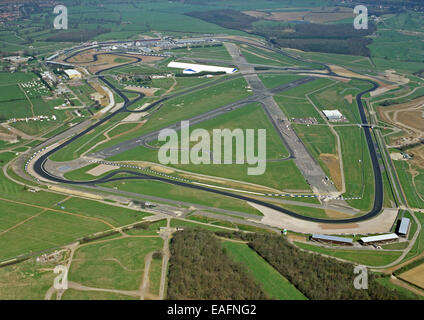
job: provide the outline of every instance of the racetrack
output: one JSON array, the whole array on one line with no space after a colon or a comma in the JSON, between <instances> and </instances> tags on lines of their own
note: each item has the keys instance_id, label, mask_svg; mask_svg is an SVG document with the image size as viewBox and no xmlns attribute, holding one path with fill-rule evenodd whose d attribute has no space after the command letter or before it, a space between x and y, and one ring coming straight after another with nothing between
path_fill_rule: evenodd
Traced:
<instances>
[{"instance_id":1,"label":"racetrack","mask_svg":"<svg viewBox=\"0 0 424 320\"><path fill-rule=\"evenodd\" d=\"M113 68L109 68L96 73L101 81L107 85L124 100L124 106L120 109L112 113L78 134L43 155L35 162L34 167L35 172L45 179L59 183L78 185L95 185L113 181L142 179L160 181L180 186L214 193L229 197L246 201L263 206L302 220L320 223L339 224L352 223L364 221L374 217L378 215L382 209L383 197L383 190L382 175L378 159L377 149L374 144L362 102L362 96L376 89L379 85L368 80L364 80L372 83L373 87L362 92L356 98L367 143L370 154L373 167L375 184L374 202L372 210L364 215L357 217L336 220L307 217L264 201L230 192L187 183L166 178L148 175L128 170L122 170L116 171L100 179L90 181L78 182L69 180L55 176L48 172L45 168L45 164L48 158L53 154L86 134L118 114L122 112L138 112L127 109L133 104L142 98L142 95L131 102L122 92L112 84L100 73ZM201 89L217 83L215 82L206 84L165 97L153 103L141 112L145 112L159 105L169 99ZM128 177L114 177L121 172L132 175ZM136 61L128 63L128 65L141 61L141 59ZM228 79L220 79L225 81Z\"/></svg>"}]
</instances>

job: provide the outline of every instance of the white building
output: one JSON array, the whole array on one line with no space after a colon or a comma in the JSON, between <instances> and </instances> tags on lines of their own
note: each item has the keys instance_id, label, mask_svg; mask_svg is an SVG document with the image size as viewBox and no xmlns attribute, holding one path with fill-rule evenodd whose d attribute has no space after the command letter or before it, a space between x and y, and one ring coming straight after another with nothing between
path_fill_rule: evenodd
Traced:
<instances>
[{"instance_id":1,"label":"white building","mask_svg":"<svg viewBox=\"0 0 424 320\"><path fill-rule=\"evenodd\" d=\"M398 235L404 237L406 237L407 236L411 225L410 223L410 219L408 218L403 217L400 222L397 232Z\"/></svg>"},{"instance_id":2,"label":"white building","mask_svg":"<svg viewBox=\"0 0 424 320\"><path fill-rule=\"evenodd\" d=\"M78 71L74 69L66 69L68 70L64 70L65 74L71 79L77 79L81 78L81 73Z\"/></svg>"},{"instance_id":3,"label":"white building","mask_svg":"<svg viewBox=\"0 0 424 320\"><path fill-rule=\"evenodd\" d=\"M389 242L394 241L399 239L399 237L394 233L389 233L391 234L386 234L374 236L364 237L358 241L365 245L379 243Z\"/></svg>"},{"instance_id":4,"label":"white building","mask_svg":"<svg viewBox=\"0 0 424 320\"><path fill-rule=\"evenodd\" d=\"M237 68L232 68L216 66L185 63L173 61L171 61L168 65L168 67L173 68L184 69L183 73L186 74L204 72L224 72L228 74L235 73L237 70Z\"/></svg>"},{"instance_id":5,"label":"white building","mask_svg":"<svg viewBox=\"0 0 424 320\"><path fill-rule=\"evenodd\" d=\"M327 118L328 120L333 121L339 121L343 119L343 115L337 110L324 110L322 111Z\"/></svg>"}]
</instances>

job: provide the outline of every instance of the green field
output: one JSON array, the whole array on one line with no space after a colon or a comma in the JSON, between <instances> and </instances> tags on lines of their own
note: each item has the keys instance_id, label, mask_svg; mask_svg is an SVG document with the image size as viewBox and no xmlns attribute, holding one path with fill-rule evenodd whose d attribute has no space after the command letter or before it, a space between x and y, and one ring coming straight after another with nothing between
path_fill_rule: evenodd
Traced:
<instances>
[{"instance_id":1,"label":"green field","mask_svg":"<svg viewBox=\"0 0 424 320\"><path fill-rule=\"evenodd\" d=\"M304 58L310 59L314 60L343 66L356 70L360 71L365 70L370 70L376 69L369 58L360 56L356 56L341 54L326 53L316 52L302 52L296 51L295 54L297 54Z\"/></svg>"},{"instance_id":2,"label":"green field","mask_svg":"<svg viewBox=\"0 0 424 320\"><path fill-rule=\"evenodd\" d=\"M188 221L173 219L171 221L171 227L175 227L192 228L196 228L205 229L211 231L221 231L224 229L217 227L219 226L216 227L209 225L202 224Z\"/></svg>"},{"instance_id":3,"label":"green field","mask_svg":"<svg viewBox=\"0 0 424 320\"><path fill-rule=\"evenodd\" d=\"M95 243L80 247L75 253L68 277L70 281L74 281L85 285L100 288L104 288L126 290L138 290L143 273L145 264L144 260L146 255L151 252L162 249L163 241L160 237L153 237L151 238L121 238L110 240L105 242Z\"/></svg>"},{"instance_id":4,"label":"green field","mask_svg":"<svg viewBox=\"0 0 424 320\"><path fill-rule=\"evenodd\" d=\"M203 46L199 47L183 48L174 49L171 51L179 57L190 58L190 57L197 58L203 58L214 59L227 60L231 61L231 56L223 45L218 45L214 46Z\"/></svg>"},{"instance_id":5,"label":"green field","mask_svg":"<svg viewBox=\"0 0 424 320\"><path fill-rule=\"evenodd\" d=\"M351 80L347 83L338 82L333 86L329 87L314 93L309 96L319 110L332 110L337 109L346 117L349 122L354 123L361 123L358 108L354 98L351 104L346 97L350 95L354 97L362 91L371 87L369 83L357 80Z\"/></svg>"},{"instance_id":6,"label":"green field","mask_svg":"<svg viewBox=\"0 0 424 320\"><path fill-rule=\"evenodd\" d=\"M256 214L260 214L257 210L241 200L233 199L209 192L198 190L193 194L193 190L185 187L177 186L166 183L154 181L146 181L140 180L138 181L127 181L109 182L101 186L103 186L112 188L115 187L120 190L159 197L174 200L192 203L207 206L225 209Z\"/></svg>"},{"instance_id":7,"label":"green field","mask_svg":"<svg viewBox=\"0 0 424 320\"><path fill-rule=\"evenodd\" d=\"M113 129L108 132L107 135L111 138L115 137L115 136L124 134L126 131L133 130L139 124L135 123L123 123L121 124L120 124Z\"/></svg>"},{"instance_id":8,"label":"green field","mask_svg":"<svg viewBox=\"0 0 424 320\"><path fill-rule=\"evenodd\" d=\"M424 190L422 182L423 178L422 179L422 174L415 178L415 187L412 181L412 176L410 171L410 167L407 161L403 161L401 160L397 161L393 160L400 182L408 203L410 207L417 208L424 208L424 202L416 192L419 191L422 198L423 196Z\"/></svg>"},{"instance_id":9,"label":"green field","mask_svg":"<svg viewBox=\"0 0 424 320\"><path fill-rule=\"evenodd\" d=\"M271 299L284 300L306 300L306 297L299 291L285 278L254 251L249 248L247 244L225 241L222 244L226 251L234 260L244 264L248 269L258 283L262 285L265 292L269 295Z\"/></svg>"},{"instance_id":10,"label":"green field","mask_svg":"<svg viewBox=\"0 0 424 320\"><path fill-rule=\"evenodd\" d=\"M182 165L176 165L176 168L192 172L219 177L261 185L277 189L278 190L294 190L309 191L310 187L295 164L293 160L286 160L288 161L270 162L267 163L265 173L261 175L248 175L248 168L255 166L245 164L241 165L235 164L226 164L220 165L216 164Z\"/></svg>"},{"instance_id":11,"label":"green field","mask_svg":"<svg viewBox=\"0 0 424 320\"><path fill-rule=\"evenodd\" d=\"M318 79L293 88L285 91L283 94L284 96L301 98L305 98L306 94L310 94L315 91L319 90L331 85L332 84L337 83L333 80L332 80L324 78L318 78Z\"/></svg>"},{"instance_id":12,"label":"green field","mask_svg":"<svg viewBox=\"0 0 424 320\"><path fill-rule=\"evenodd\" d=\"M87 291L81 291L74 289L67 289L64 293L61 298L61 300L138 300L138 298L136 297L120 294L109 292Z\"/></svg>"},{"instance_id":13,"label":"green field","mask_svg":"<svg viewBox=\"0 0 424 320\"><path fill-rule=\"evenodd\" d=\"M63 213L50 211L40 211L39 214L31 219L0 235L0 246L3 248L0 255L1 260L19 255L24 253L35 252L68 244L84 236L109 229L107 225L102 222L87 219L83 219L79 217Z\"/></svg>"},{"instance_id":14,"label":"green field","mask_svg":"<svg viewBox=\"0 0 424 320\"><path fill-rule=\"evenodd\" d=\"M423 297L412 292L400 286L394 284L390 282L390 278L388 277L380 277L376 279L377 282L386 287L400 293L409 297L409 299L418 300L422 300L424 299Z\"/></svg>"},{"instance_id":15,"label":"green field","mask_svg":"<svg viewBox=\"0 0 424 320\"><path fill-rule=\"evenodd\" d=\"M336 130L340 136L344 169L346 186L346 190L345 197L363 197L358 200L348 200L348 203L354 207L363 210L367 210L373 205L374 185L373 172L369 153L362 128L354 127L336 127Z\"/></svg>"},{"instance_id":16,"label":"green field","mask_svg":"<svg viewBox=\"0 0 424 320\"><path fill-rule=\"evenodd\" d=\"M254 129L255 133L260 129L266 129L266 142L267 159L276 159L283 158L288 156L288 152L273 126L270 122L267 116L259 104L251 104L235 110L228 112L214 119L205 121L190 127L190 133L196 129L205 129L212 135L214 129L227 129L231 130L238 129ZM110 158L110 160L118 161L129 160L145 160L157 162L157 150L147 150L143 147L139 147L143 150L129 150ZM156 141L150 144L154 146L159 146L165 143ZM233 151L232 159L235 160L235 147ZM195 142L191 142L190 147L196 144ZM223 147L221 151L223 152Z\"/></svg>"},{"instance_id":17,"label":"green field","mask_svg":"<svg viewBox=\"0 0 424 320\"><path fill-rule=\"evenodd\" d=\"M63 206L65 211L74 212L85 216L98 218L108 222L115 226L121 226L133 223L141 220L145 217L151 215L147 213L124 208L123 207L110 205L96 201L82 199L80 198L72 198L65 201L59 205Z\"/></svg>"},{"instance_id":18,"label":"green field","mask_svg":"<svg viewBox=\"0 0 424 320\"><path fill-rule=\"evenodd\" d=\"M302 60L297 60L283 54L274 52L270 52L259 48L254 47L250 45L246 46L242 45L241 48L242 53L246 59L250 63L257 64L261 64L275 66L301 66L320 69L322 67L314 63L301 61Z\"/></svg>"},{"instance_id":19,"label":"green field","mask_svg":"<svg viewBox=\"0 0 424 320\"><path fill-rule=\"evenodd\" d=\"M307 250L320 253L342 259L366 265L375 266L383 266L388 264L396 260L401 254L401 252L393 251L360 250L336 249L324 248L316 245L297 242L294 243L301 248Z\"/></svg>"},{"instance_id":20,"label":"green field","mask_svg":"<svg viewBox=\"0 0 424 320\"><path fill-rule=\"evenodd\" d=\"M285 84L298 80L303 78L303 76L297 75L287 74L281 75L272 75L274 74L266 75L261 75L263 74L259 75L260 80L262 81L266 88L272 88Z\"/></svg>"},{"instance_id":21,"label":"green field","mask_svg":"<svg viewBox=\"0 0 424 320\"><path fill-rule=\"evenodd\" d=\"M315 118L318 123L324 123L321 115L316 111L314 107L306 98L287 96L283 92L283 94L274 95L274 99L280 107L284 113L289 119L296 118L308 118L310 117Z\"/></svg>"},{"instance_id":22,"label":"green field","mask_svg":"<svg viewBox=\"0 0 424 320\"><path fill-rule=\"evenodd\" d=\"M151 223L145 222L147 223L145 223L141 225L146 227L144 228L140 228L142 227L135 228L128 230L125 231L126 234L131 235L157 235L160 229L160 227L166 227L167 223L166 219L164 219Z\"/></svg>"},{"instance_id":23,"label":"green field","mask_svg":"<svg viewBox=\"0 0 424 320\"><path fill-rule=\"evenodd\" d=\"M58 275L53 273L54 264L41 265L34 260L36 259L30 259L17 264L0 268L0 300L43 300L46 292L53 284L54 279ZM46 272L45 268L52 268Z\"/></svg>"},{"instance_id":24,"label":"green field","mask_svg":"<svg viewBox=\"0 0 424 320\"><path fill-rule=\"evenodd\" d=\"M424 214L416 211L415 215L417 218L422 227L421 231L414 244L410 251L408 253L403 261L406 261L424 252L424 226L423 228L424 222Z\"/></svg>"},{"instance_id":25,"label":"green field","mask_svg":"<svg viewBox=\"0 0 424 320\"><path fill-rule=\"evenodd\" d=\"M217 108L250 96L252 94L246 90L247 83L244 79L239 78L199 90L183 96L172 99L166 102L150 116L141 129L136 132L103 144L92 151L95 152L114 145L118 143L167 126ZM215 98L211 101L211 97Z\"/></svg>"},{"instance_id":26,"label":"green field","mask_svg":"<svg viewBox=\"0 0 424 320\"><path fill-rule=\"evenodd\" d=\"M85 135L81 137L74 142L61 149L50 157L51 160L56 161L66 161L76 159L83 153L86 152L97 143L98 143L106 139L104 135L105 132L113 127L117 123L127 116L122 113L117 115L108 121L100 125L96 128ZM126 135L120 137L125 139Z\"/></svg>"},{"instance_id":27,"label":"green field","mask_svg":"<svg viewBox=\"0 0 424 320\"><path fill-rule=\"evenodd\" d=\"M162 259L153 258L151 263L149 275L149 292L151 293L159 296L160 290L160 282L162 267Z\"/></svg>"},{"instance_id":28,"label":"green field","mask_svg":"<svg viewBox=\"0 0 424 320\"><path fill-rule=\"evenodd\" d=\"M223 165L211 164L207 164L169 165L181 170L226 178L239 180L264 185L280 189L292 189L309 190L309 187L297 168L291 160L288 161L272 162L267 162L265 174L256 176L248 175L247 168L254 165L240 164L227 164ZM246 129L266 129L267 135L267 159L278 159L288 156L288 152L264 112L258 104L252 104L239 109L229 112L214 119L203 122L190 128L192 130L199 128L207 130L210 132L214 129L222 129L226 128L232 130L237 128ZM140 147L119 154L110 158L110 160L119 161L141 160L157 162L157 150ZM233 161L235 158L235 146L233 149Z\"/></svg>"},{"instance_id":29,"label":"green field","mask_svg":"<svg viewBox=\"0 0 424 320\"><path fill-rule=\"evenodd\" d=\"M328 126L310 125L310 126L299 124L294 124L293 126L296 132L307 148L311 153L323 169L327 176L332 177L334 182L334 177L332 173L329 168L329 163L322 160L324 156L330 157L337 161L339 157L338 156L336 138ZM334 168L338 172L341 170L338 170L339 166Z\"/></svg>"}]
</instances>

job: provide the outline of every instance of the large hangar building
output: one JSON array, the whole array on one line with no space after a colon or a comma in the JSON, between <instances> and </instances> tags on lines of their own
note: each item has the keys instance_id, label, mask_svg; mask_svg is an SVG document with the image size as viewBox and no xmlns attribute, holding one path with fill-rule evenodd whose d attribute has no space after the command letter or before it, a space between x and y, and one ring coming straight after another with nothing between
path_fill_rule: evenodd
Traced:
<instances>
[{"instance_id":1,"label":"large hangar building","mask_svg":"<svg viewBox=\"0 0 424 320\"><path fill-rule=\"evenodd\" d=\"M191 74L203 72L224 72L228 74L234 73L237 72L237 68L232 68L216 66L206 65L197 64L185 63L173 61L171 61L168 65L168 67L173 68L184 69L183 72L185 74Z\"/></svg>"}]
</instances>

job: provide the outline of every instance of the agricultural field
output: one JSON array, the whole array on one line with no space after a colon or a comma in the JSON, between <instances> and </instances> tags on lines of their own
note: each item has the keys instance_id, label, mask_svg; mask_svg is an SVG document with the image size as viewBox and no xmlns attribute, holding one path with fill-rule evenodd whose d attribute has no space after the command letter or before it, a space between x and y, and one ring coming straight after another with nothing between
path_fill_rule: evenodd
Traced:
<instances>
[{"instance_id":1,"label":"agricultural field","mask_svg":"<svg viewBox=\"0 0 424 320\"><path fill-rule=\"evenodd\" d=\"M405 280L410 283L411 283L416 286L422 288L424 288L424 280L423 282L424 276L423 278L424 270L424 264L422 264L418 266L401 274L401 279Z\"/></svg>"}]
</instances>

